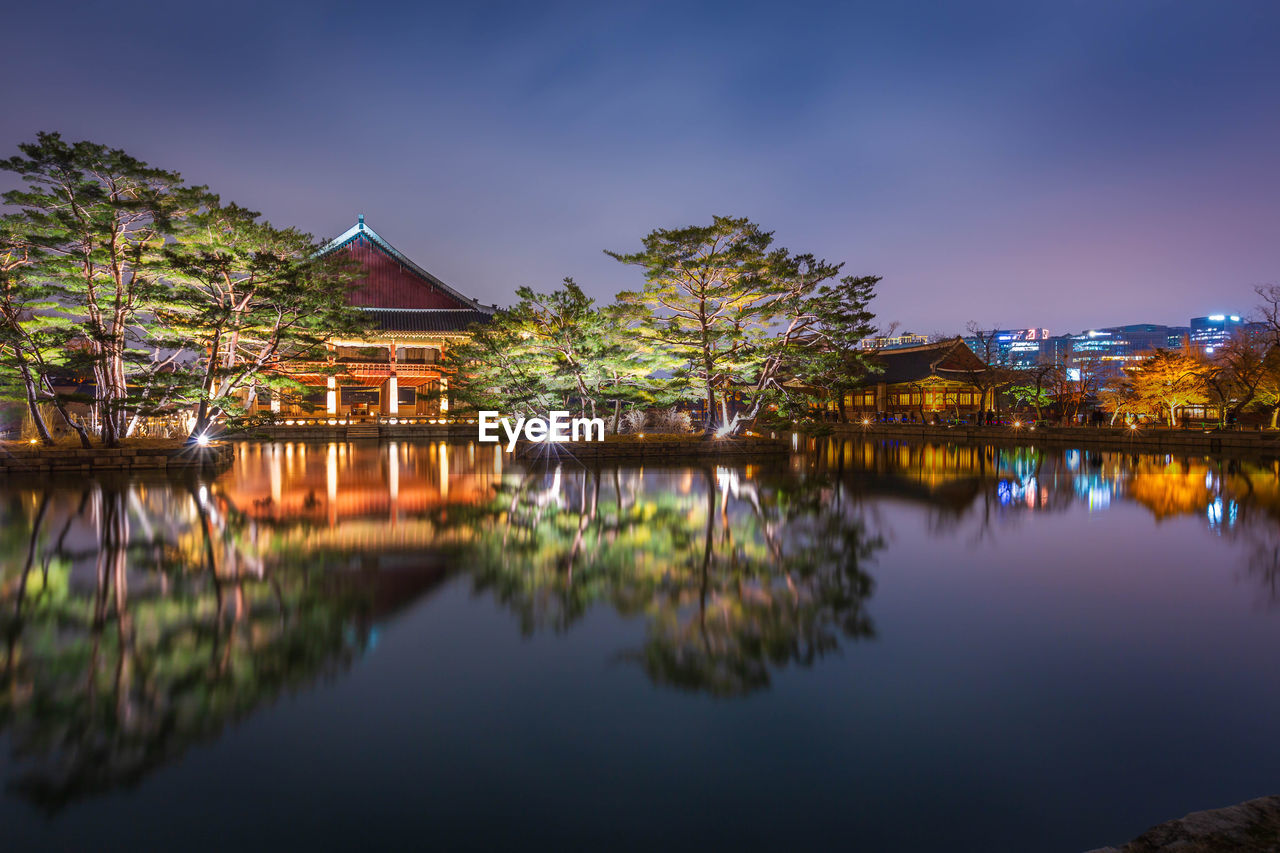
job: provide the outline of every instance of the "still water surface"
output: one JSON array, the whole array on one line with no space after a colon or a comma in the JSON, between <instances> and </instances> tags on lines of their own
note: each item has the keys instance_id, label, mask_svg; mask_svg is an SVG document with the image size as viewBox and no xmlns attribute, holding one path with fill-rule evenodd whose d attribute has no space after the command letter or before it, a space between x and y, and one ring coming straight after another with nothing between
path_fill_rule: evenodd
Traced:
<instances>
[{"instance_id":1,"label":"still water surface","mask_svg":"<svg viewBox=\"0 0 1280 853\"><path fill-rule=\"evenodd\" d=\"M487 446L415 443L243 444L234 468L213 478L0 482L0 825L5 847L221 849L279 847L366 849L408 842L445 848L1007 850L1076 851L1125 840L1162 819L1280 791L1280 740L1273 735L1280 695L1280 469L1275 464L1060 450L966 448L827 440L772 465L583 468L572 461L518 464Z\"/></svg>"}]
</instances>

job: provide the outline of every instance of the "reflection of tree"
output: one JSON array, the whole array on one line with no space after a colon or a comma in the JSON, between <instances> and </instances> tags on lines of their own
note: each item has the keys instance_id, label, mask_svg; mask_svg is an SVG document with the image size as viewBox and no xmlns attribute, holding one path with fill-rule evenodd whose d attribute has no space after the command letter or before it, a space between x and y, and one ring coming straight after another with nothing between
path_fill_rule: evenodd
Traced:
<instances>
[{"instance_id":1,"label":"reflection of tree","mask_svg":"<svg viewBox=\"0 0 1280 853\"><path fill-rule=\"evenodd\" d=\"M285 564L266 570L236 549L236 518L210 500L205 492L164 485L94 483L77 496L39 492L16 492L0 522L0 539L11 541L22 531L30 546L0 558L5 646L0 664L0 728L9 732L22 772L11 785L45 808L55 809L77 797L133 782L277 695L346 666L365 642L357 629L368 599L361 592L329 582L320 570Z\"/></svg>"},{"instance_id":2,"label":"reflection of tree","mask_svg":"<svg viewBox=\"0 0 1280 853\"><path fill-rule=\"evenodd\" d=\"M863 638L874 633L864 608L873 583L861 567L884 543L870 534L841 489L784 474L767 477L734 469L699 469L653 474L637 469L568 472L558 468L509 482L489 505L450 513L451 523L478 527L469 556L475 583L518 614L524 631L567 628L597 602L608 602L624 615L643 614L647 629L644 647L624 657L638 663L655 683L725 695L737 695L768 687L773 670L792 664L807 666L838 647L840 638Z\"/></svg>"}]
</instances>

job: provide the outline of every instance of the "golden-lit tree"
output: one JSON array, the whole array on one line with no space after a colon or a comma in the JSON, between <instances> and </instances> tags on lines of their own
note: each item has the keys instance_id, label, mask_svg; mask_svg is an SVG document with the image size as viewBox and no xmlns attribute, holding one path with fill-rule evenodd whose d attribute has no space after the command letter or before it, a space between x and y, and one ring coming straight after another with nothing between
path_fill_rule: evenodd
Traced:
<instances>
[{"instance_id":1,"label":"golden-lit tree","mask_svg":"<svg viewBox=\"0 0 1280 853\"><path fill-rule=\"evenodd\" d=\"M1176 425L1179 410L1190 405L1204 404L1208 398L1204 376L1205 363L1187 351L1158 348L1138 365L1126 369L1128 380L1138 404L1152 407L1165 417L1171 427Z\"/></svg>"}]
</instances>

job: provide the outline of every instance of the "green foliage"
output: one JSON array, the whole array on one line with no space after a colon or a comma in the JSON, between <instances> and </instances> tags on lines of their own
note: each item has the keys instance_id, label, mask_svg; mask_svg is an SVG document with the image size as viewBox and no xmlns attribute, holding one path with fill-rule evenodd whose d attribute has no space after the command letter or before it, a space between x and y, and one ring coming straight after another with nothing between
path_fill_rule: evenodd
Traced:
<instances>
[{"instance_id":1,"label":"green foliage","mask_svg":"<svg viewBox=\"0 0 1280 853\"><path fill-rule=\"evenodd\" d=\"M297 386L279 366L291 359L316 359L323 353L323 343L335 335L357 335L363 322L359 312L346 304L346 290L359 271L342 255L318 255L318 245L311 236L292 229L279 229L259 220L259 214L209 196L203 208L192 216L185 236L165 249L177 299L159 313L187 349L200 357L186 368L198 408L192 433L202 433L219 414L241 414L244 392L262 387L278 392L299 390Z\"/></svg>"},{"instance_id":2,"label":"green foliage","mask_svg":"<svg viewBox=\"0 0 1280 853\"><path fill-rule=\"evenodd\" d=\"M0 364L10 368L7 394L24 397L38 422L38 403L52 402L71 426L81 428L65 412L67 402L87 402L101 440L111 446L134 431L141 417L175 415L196 404L195 430L203 431L215 416L238 410L241 397L259 387L296 388L281 365L290 359L311 357L325 338L358 329L358 314L345 306L345 289L357 272L336 256L319 257L314 239L293 229L277 229L235 204L224 205L203 187L186 186L177 173L154 168L120 150L88 142L67 143L57 134L43 133L0 166L18 177L23 185L2 198L19 212L6 217L0 233ZM55 387L82 387L93 392L84 401L56 392Z\"/></svg>"},{"instance_id":3,"label":"green foliage","mask_svg":"<svg viewBox=\"0 0 1280 853\"><path fill-rule=\"evenodd\" d=\"M1031 384L1017 384L1009 387L1006 392L1011 395L1018 404L1031 406L1038 409L1053 404L1054 398L1047 388Z\"/></svg>"},{"instance_id":4,"label":"green foliage","mask_svg":"<svg viewBox=\"0 0 1280 853\"><path fill-rule=\"evenodd\" d=\"M592 417L608 413L614 421L622 406L661 404L666 389L652 376L667 363L666 356L632 328L630 308L615 305L600 310L572 279L566 277L561 288L544 295L524 286L517 291L519 302L509 310L498 312L491 323L474 329L471 340L451 350L445 364L457 373L453 390L455 402L470 408L534 415L554 409L579 411Z\"/></svg>"},{"instance_id":5,"label":"green foliage","mask_svg":"<svg viewBox=\"0 0 1280 853\"><path fill-rule=\"evenodd\" d=\"M16 174L24 186L3 194L5 203L20 210L10 231L30 255L30 277L48 283L48 296L72 322L66 330L75 347L65 366L93 382L96 419L103 442L112 446L128 433L130 419L142 414L166 412L179 340L173 338L160 317L176 296L164 277L164 245L183 232L189 215L201 204L203 188L184 186L178 173L156 169L122 151L87 142L66 143L58 134L39 133L36 142L19 145L21 154L0 162L0 169Z\"/></svg>"},{"instance_id":6,"label":"green foliage","mask_svg":"<svg viewBox=\"0 0 1280 853\"><path fill-rule=\"evenodd\" d=\"M644 238L642 251L628 254L607 252L613 259L643 268L646 281L643 291L620 293L618 301L635 309L644 335L664 348L679 364L673 376L704 404L702 429L706 432L734 433L769 409L791 415L808 408L812 401L794 386L794 381L831 382L844 368L860 378L867 365L855 352L857 340L871 331L868 303L877 278L846 278L837 286L823 284L838 275L842 265L772 247L773 235L746 219L716 216L711 225L655 230Z\"/></svg>"},{"instance_id":7,"label":"green foliage","mask_svg":"<svg viewBox=\"0 0 1280 853\"><path fill-rule=\"evenodd\" d=\"M878 276L846 276L833 285L822 285L803 308L814 317L813 335L797 353L794 373L809 386L819 388L840 402L842 412L845 395L860 387L868 376L879 370L871 356L860 345L862 340L875 332L874 314L869 310L876 286L882 279Z\"/></svg>"}]
</instances>

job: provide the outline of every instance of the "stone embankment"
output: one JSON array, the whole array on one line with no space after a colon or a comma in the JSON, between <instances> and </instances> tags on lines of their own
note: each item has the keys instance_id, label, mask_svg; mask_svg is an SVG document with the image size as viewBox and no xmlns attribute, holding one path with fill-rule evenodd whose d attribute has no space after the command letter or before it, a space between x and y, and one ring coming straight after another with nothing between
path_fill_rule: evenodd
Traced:
<instances>
[{"instance_id":1,"label":"stone embankment","mask_svg":"<svg viewBox=\"0 0 1280 853\"><path fill-rule=\"evenodd\" d=\"M1195 812L1178 819L1155 826L1132 841L1117 847L1099 848L1089 853L1209 853L1260 853L1280 850L1280 795L1255 799L1225 808Z\"/></svg>"},{"instance_id":2,"label":"stone embankment","mask_svg":"<svg viewBox=\"0 0 1280 853\"><path fill-rule=\"evenodd\" d=\"M1041 425L1035 427L895 424L831 424L837 435L927 441L1069 446L1149 453L1156 452L1194 452L1251 455L1280 455L1280 431L1250 431L1152 428L1068 427Z\"/></svg>"},{"instance_id":3,"label":"stone embankment","mask_svg":"<svg viewBox=\"0 0 1280 853\"><path fill-rule=\"evenodd\" d=\"M43 473L96 473L108 471L162 471L171 472L221 468L231 464L235 454L234 445L224 442L216 442L207 446L199 447L177 443L89 449L63 445L53 447L7 444L0 447L0 474Z\"/></svg>"}]
</instances>

